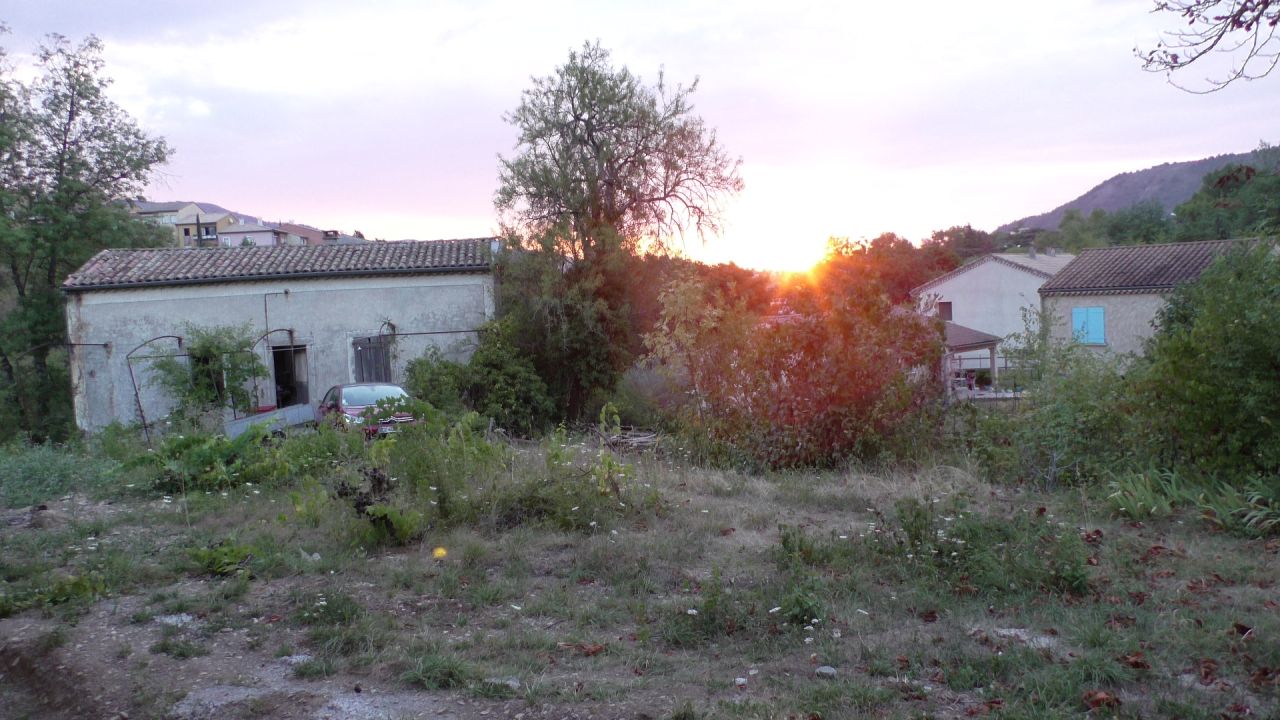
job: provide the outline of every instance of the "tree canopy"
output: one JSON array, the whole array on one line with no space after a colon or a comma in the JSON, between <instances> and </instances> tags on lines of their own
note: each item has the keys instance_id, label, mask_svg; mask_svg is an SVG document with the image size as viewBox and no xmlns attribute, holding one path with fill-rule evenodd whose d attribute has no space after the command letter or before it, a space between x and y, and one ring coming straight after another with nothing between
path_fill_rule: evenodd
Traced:
<instances>
[{"instance_id":1,"label":"tree canopy","mask_svg":"<svg viewBox=\"0 0 1280 720\"><path fill-rule=\"evenodd\" d=\"M614 239L630 249L644 239L647 248L664 247L672 235L718 231L721 199L742 189L738 160L729 155L693 109L691 97L697 85L669 87L661 73L655 86L646 86L626 68L613 68L608 50L588 42L551 76L533 79L533 87L524 92L519 106L505 118L520 130L515 156L500 159L499 189L494 200L505 221L526 237L554 237L555 248L576 259L588 258Z\"/></svg>"},{"instance_id":2,"label":"tree canopy","mask_svg":"<svg viewBox=\"0 0 1280 720\"><path fill-rule=\"evenodd\" d=\"M61 36L53 35L36 53L39 75L29 86L11 77L7 67L0 67L0 243L1 291L10 299L0 323L0 392L8 396L7 409L22 430L37 436L56 435L68 426L67 381L50 366L51 354L62 349L66 340L60 285L65 276L102 248L157 244L165 236L155 227L132 219L111 201L138 194L154 166L164 162L170 151L164 140L150 137L105 93L110 81L103 76L102 43L92 35L76 47Z\"/></svg>"}]
</instances>

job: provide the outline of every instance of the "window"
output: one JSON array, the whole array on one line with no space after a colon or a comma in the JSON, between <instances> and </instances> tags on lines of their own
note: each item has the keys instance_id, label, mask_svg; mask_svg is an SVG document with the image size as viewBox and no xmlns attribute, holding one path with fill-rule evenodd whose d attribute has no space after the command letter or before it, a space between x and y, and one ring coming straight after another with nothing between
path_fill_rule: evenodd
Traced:
<instances>
[{"instance_id":1,"label":"window","mask_svg":"<svg viewBox=\"0 0 1280 720\"><path fill-rule=\"evenodd\" d=\"M1073 337L1079 342L1090 345L1105 345L1105 315L1103 307L1074 307L1072 311L1072 327Z\"/></svg>"},{"instance_id":2,"label":"window","mask_svg":"<svg viewBox=\"0 0 1280 720\"><path fill-rule=\"evenodd\" d=\"M353 342L355 366L355 382L391 382L391 348L392 342L390 337L382 335L356 338Z\"/></svg>"},{"instance_id":3,"label":"window","mask_svg":"<svg viewBox=\"0 0 1280 720\"><path fill-rule=\"evenodd\" d=\"M952 312L952 301L939 301L937 304L937 309L939 318L945 321L952 321L953 317Z\"/></svg>"},{"instance_id":4,"label":"window","mask_svg":"<svg viewBox=\"0 0 1280 720\"><path fill-rule=\"evenodd\" d=\"M190 237L191 233L191 228L187 227L183 227L183 233L184 237Z\"/></svg>"},{"instance_id":5,"label":"window","mask_svg":"<svg viewBox=\"0 0 1280 720\"><path fill-rule=\"evenodd\" d=\"M203 238L212 238L216 237L216 226L202 226L201 230Z\"/></svg>"}]
</instances>

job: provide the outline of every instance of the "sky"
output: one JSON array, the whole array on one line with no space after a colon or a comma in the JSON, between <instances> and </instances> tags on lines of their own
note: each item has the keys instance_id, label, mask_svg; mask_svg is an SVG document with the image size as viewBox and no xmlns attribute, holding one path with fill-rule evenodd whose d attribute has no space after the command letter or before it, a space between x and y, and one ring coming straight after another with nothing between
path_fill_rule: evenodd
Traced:
<instances>
[{"instance_id":1,"label":"sky","mask_svg":"<svg viewBox=\"0 0 1280 720\"><path fill-rule=\"evenodd\" d=\"M493 206L500 156L513 156L517 131L503 119L535 78L549 75L586 41L600 41L615 61L651 84L663 70L669 83L698 82L694 108L740 165L746 189L726 202L722 234L684 239L684 251L696 259L767 269L802 270L821 257L829 237L870 238L889 231L918 242L937 230L967 223L983 230L1054 208L1118 173L1280 142L1280 76L1232 85L1220 92L1195 96L1142 69L1133 48L1152 46L1177 20L1151 12L1151 0L839 2L576 1L292 0L149 1L139 0L39 0L0 11L11 32L2 41L19 67L47 33L102 38L112 95L149 133L165 137L176 152L148 187L147 199L208 201L268 220L294 221L388 240L492 236L498 225ZM1212 70L1191 67L1181 78L1192 85Z\"/></svg>"}]
</instances>

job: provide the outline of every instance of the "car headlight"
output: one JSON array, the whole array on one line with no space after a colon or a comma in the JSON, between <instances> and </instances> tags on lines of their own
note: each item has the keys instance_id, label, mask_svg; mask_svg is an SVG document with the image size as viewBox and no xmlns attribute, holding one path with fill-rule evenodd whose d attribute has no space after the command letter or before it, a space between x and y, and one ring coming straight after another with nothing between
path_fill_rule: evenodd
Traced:
<instances>
[{"instance_id":1,"label":"car headlight","mask_svg":"<svg viewBox=\"0 0 1280 720\"><path fill-rule=\"evenodd\" d=\"M362 416L352 414L348 413L342 413L342 416L345 421L350 424L361 424L365 421Z\"/></svg>"}]
</instances>

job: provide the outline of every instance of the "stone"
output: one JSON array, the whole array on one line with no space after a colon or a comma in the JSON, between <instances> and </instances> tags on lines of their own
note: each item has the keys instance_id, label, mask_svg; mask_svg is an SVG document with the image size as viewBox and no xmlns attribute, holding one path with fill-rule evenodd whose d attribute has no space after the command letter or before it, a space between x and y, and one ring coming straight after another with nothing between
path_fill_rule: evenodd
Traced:
<instances>
[{"instance_id":1,"label":"stone","mask_svg":"<svg viewBox=\"0 0 1280 720\"><path fill-rule=\"evenodd\" d=\"M836 678L837 674L836 668L826 665L816 667L815 674L818 678L828 679L832 679Z\"/></svg>"}]
</instances>

